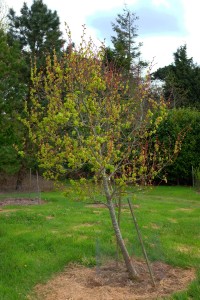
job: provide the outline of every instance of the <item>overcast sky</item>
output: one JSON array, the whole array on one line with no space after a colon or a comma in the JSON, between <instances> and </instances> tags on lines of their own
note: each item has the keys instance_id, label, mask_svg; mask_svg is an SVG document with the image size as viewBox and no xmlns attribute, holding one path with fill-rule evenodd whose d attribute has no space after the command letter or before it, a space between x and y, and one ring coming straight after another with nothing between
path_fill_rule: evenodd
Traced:
<instances>
[{"instance_id":1,"label":"overcast sky","mask_svg":"<svg viewBox=\"0 0 200 300\"><path fill-rule=\"evenodd\" d=\"M70 1L64 0L43 0L50 10L56 10L60 19L62 25L60 30L64 31L64 22L68 23L72 32L72 38L76 43L79 39L82 32L82 25L86 24L88 35L90 35L96 40L102 40L106 39L107 44L109 44L110 36L113 35L111 22L115 22L115 19L118 13L122 13L125 2L129 9L135 13L139 18L136 23L138 27L138 36L137 41L143 43L141 50L143 59L150 62L154 60L155 68L164 66L173 62L173 54L180 45L187 44L188 56L193 57L194 61L200 65L200 49L199 36L200 20L199 16L200 8L200 0L108 0L102 0L98 1L92 0L74 0ZM4 0L10 9L11 6L18 14L23 4L24 0ZM26 2L30 8L33 1L27 0Z\"/></svg>"}]
</instances>

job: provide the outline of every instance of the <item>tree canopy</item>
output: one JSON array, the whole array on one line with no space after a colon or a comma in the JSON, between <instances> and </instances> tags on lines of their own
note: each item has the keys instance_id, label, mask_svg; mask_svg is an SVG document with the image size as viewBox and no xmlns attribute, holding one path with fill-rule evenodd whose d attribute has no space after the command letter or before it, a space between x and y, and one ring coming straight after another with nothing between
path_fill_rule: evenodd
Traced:
<instances>
[{"instance_id":1,"label":"tree canopy","mask_svg":"<svg viewBox=\"0 0 200 300\"><path fill-rule=\"evenodd\" d=\"M0 164L0 171L14 173L18 173L19 184L27 168L35 166L37 163L34 158L33 144L31 144L27 134L27 130L19 119L23 116L25 103L25 99L30 105L31 63L36 59L38 67L42 67L45 61L45 56L49 53L56 51L60 53L64 42L61 37L62 34L59 28L60 22L56 11L49 10L42 0L34 0L30 8L24 3L21 9L21 13L18 17L12 8L9 11L8 18L8 28L3 27L0 33L0 54L1 58L0 63L0 108L1 118L0 139L1 143L0 148L1 155ZM23 155L19 154L23 152Z\"/></svg>"},{"instance_id":2,"label":"tree canopy","mask_svg":"<svg viewBox=\"0 0 200 300\"><path fill-rule=\"evenodd\" d=\"M188 58L187 53L187 45L182 45L184 46L180 46L174 54L174 62L171 64L162 68L159 68L154 74L154 78L164 81L164 89L165 97L171 100L172 107L183 107L200 108L200 67L193 62L193 58Z\"/></svg>"},{"instance_id":3,"label":"tree canopy","mask_svg":"<svg viewBox=\"0 0 200 300\"><path fill-rule=\"evenodd\" d=\"M3 29L0 29L0 117L0 171L11 173L18 171L20 164L20 160L17 160L18 154L17 150L12 146L15 144L19 146L22 142L22 125L18 118L24 108L24 103L27 90L26 86L23 82L23 74L25 67L25 63L22 57L20 51L19 46L16 42L10 47L8 43L6 34Z\"/></svg>"},{"instance_id":4,"label":"tree canopy","mask_svg":"<svg viewBox=\"0 0 200 300\"><path fill-rule=\"evenodd\" d=\"M200 113L198 110L194 110L187 108L180 108L176 109L170 109L167 119L163 122L158 131L159 139L168 140L169 142L168 136L172 144L177 137L178 133L182 132L185 136L181 146L181 150L177 158L172 165L168 166L163 170L167 175L169 185L170 184L192 184L192 168L197 169L200 165L199 149L200 141Z\"/></svg>"},{"instance_id":5,"label":"tree canopy","mask_svg":"<svg viewBox=\"0 0 200 300\"><path fill-rule=\"evenodd\" d=\"M137 22L138 18L134 12L130 11L126 5L123 10L123 13L117 15L116 21L112 23L112 28L115 35L111 36L111 40L114 48L108 47L106 50L106 57L109 62L113 62L117 68L119 68L124 71L128 73L134 73L136 72L135 68L142 64L139 60L141 54L140 51L141 43L137 43L137 36L138 38L136 20ZM142 65L145 65L144 61Z\"/></svg>"},{"instance_id":6,"label":"tree canopy","mask_svg":"<svg viewBox=\"0 0 200 300\"><path fill-rule=\"evenodd\" d=\"M39 60L43 60L45 54L53 51L54 49L58 52L62 47L64 42L62 38L61 39L62 34L59 28L60 24L59 18L56 11L52 12L43 2L42 0L34 0L30 8L29 8L25 2L21 10L21 15L17 16L14 10L10 8L8 17L10 22L9 23L9 35L11 40L17 40L20 44L23 51L31 54L32 58L35 57Z\"/></svg>"}]
</instances>

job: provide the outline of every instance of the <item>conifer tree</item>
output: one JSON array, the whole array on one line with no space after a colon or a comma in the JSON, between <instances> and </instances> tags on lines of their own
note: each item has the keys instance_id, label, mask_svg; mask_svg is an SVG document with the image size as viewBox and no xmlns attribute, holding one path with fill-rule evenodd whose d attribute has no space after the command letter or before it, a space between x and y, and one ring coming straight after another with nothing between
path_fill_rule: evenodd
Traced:
<instances>
[{"instance_id":1,"label":"conifer tree","mask_svg":"<svg viewBox=\"0 0 200 300\"><path fill-rule=\"evenodd\" d=\"M10 8L8 17L10 22L9 25L10 26L9 31L10 40L18 40L24 53L28 53L30 60L30 56L35 57L41 65L44 60L44 56L48 53L52 53L54 49L59 52L64 42L61 36L62 34L59 28L60 24L59 18L56 11L52 12L43 2L42 0L34 0L32 5L29 9L25 2L21 10L21 15L17 16L14 10Z\"/></svg>"},{"instance_id":2,"label":"conifer tree","mask_svg":"<svg viewBox=\"0 0 200 300\"><path fill-rule=\"evenodd\" d=\"M166 99L171 99L171 107L193 107L200 108L200 67L194 63L193 58L188 58L187 51L187 46L183 45L177 49L177 50L174 54L174 59L173 63L167 66L158 69L154 74L154 78L164 81L164 92Z\"/></svg>"},{"instance_id":3,"label":"conifer tree","mask_svg":"<svg viewBox=\"0 0 200 300\"><path fill-rule=\"evenodd\" d=\"M115 61L117 66L129 73L134 72L135 68L138 64L141 53L140 54L140 49L141 43L137 44L136 39L138 37L137 30L136 22L138 18L135 13L132 12L125 6L122 14L118 14L116 19L116 23L112 23L112 28L116 35L111 37L111 40L113 44L114 48L112 55ZM110 55L110 51L109 52Z\"/></svg>"},{"instance_id":4,"label":"conifer tree","mask_svg":"<svg viewBox=\"0 0 200 300\"><path fill-rule=\"evenodd\" d=\"M21 55L20 51L19 46L16 42L11 46L8 45L7 36L3 29L0 29L0 172L13 173L17 172L19 170L21 162L18 158L18 154L14 146L18 146L19 149L23 141L23 125L19 121L19 116L23 110L25 97L27 92L27 86L23 82L23 76L25 68L25 63Z\"/></svg>"}]
</instances>

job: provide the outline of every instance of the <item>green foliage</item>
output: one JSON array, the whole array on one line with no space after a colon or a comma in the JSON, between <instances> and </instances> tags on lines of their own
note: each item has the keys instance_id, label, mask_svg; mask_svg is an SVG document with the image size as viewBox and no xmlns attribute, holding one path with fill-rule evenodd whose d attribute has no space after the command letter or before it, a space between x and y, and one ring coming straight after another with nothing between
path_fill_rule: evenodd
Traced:
<instances>
[{"instance_id":1,"label":"green foliage","mask_svg":"<svg viewBox=\"0 0 200 300\"><path fill-rule=\"evenodd\" d=\"M140 54L141 54L139 50L142 44L140 43L137 44L136 40L138 36L137 33L137 27L135 24L138 18L135 14L128 9L126 5L125 6L122 14L118 14L115 23L112 23L112 27L115 35L110 37L113 45L113 47L106 47L105 52L104 62L106 66L110 67L110 66L114 67L119 70L127 77L132 80L131 86L138 79L138 75L143 67L147 67L147 63L141 60Z\"/></svg>"},{"instance_id":2,"label":"green foliage","mask_svg":"<svg viewBox=\"0 0 200 300\"><path fill-rule=\"evenodd\" d=\"M10 9L8 17L10 21L9 26L9 32L10 40L16 40L20 43L21 47L25 53L30 53L32 58L36 57L40 63L45 60L43 60L45 54L53 51L54 48L56 51L60 51L64 41L61 38L62 33L59 29L60 21L56 11L53 12L49 10L42 0L34 0L32 5L29 9L26 3L24 3L21 12L21 16L16 16L16 15L13 9Z\"/></svg>"},{"instance_id":3,"label":"green foliage","mask_svg":"<svg viewBox=\"0 0 200 300\"><path fill-rule=\"evenodd\" d=\"M7 36L1 28L0 31L0 116L1 114L0 123L0 172L15 173L19 169L20 165L20 158L18 161L18 154L15 146L21 148L23 143L23 125L19 122L18 118L21 113L23 109L27 88L22 79L25 67L25 63L21 56L19 47L17 43L15 43L11 46L8 45Z\"/></svg>"},{"instance_id":4,"label":"green foliage","mask_svg":"<svg viewBox=\"0 0 200 300\"><path fill-rule=\"evenodd\" d=\"M177 50L174 54L174 62L169 65L159 69L154 73L154 78L164 81L164 89L165 97L171 99L171 107L188 107L195 108L193 107L200 108L200 100L199 96L200 92L200 68L194 63L192 58L187 58L187 49L186 45L183 45L177 49Z\"/></svg>"},{"instance_id":5,"label":"green foliage","mask_svg":"<svg viewBox=\"0 0 200 300\"><path fill-rule=\"evenodd\" d=\"M15 111L19 112L23 107L23 100L26 90L26 86L22 83L23 79L23 74L25 67L25 63L23 59L20 54L19 46L16 42L11 46L8 45L8 40L5 32L0 28L0 57L1 55L0 64L0 108L6 113L15 112Z\"/></svg>"},{"instance_id":6,"label":"green foliage","mask_svg":"<svg viewBox=\"0 0 200 300\"><path fill-rule=\"evenodd\" d=\"M90 203L98 203L103 201L102 188L103 187L99 184L94 182L94 180L90 180L85 178L82 178L78 180L74 180L72 179L68 182L70 182L69 186L67 186L67 191L63 194L74 201L80 201Z\"/></svg>"},{"instance_id":7,"label":"green foliage","mask_svg":"<svg viewBox=\"0 0 200 300\"><path fill-rule=\"evenodd\" d=\"M104 49L96 50L91 40L87 43L83 40L79 48L64 53L62 58L58 59L56 54L47 57L46 70L38 70L35 64L32 70L32 87L31 91L32 109L27 112L27 118L23 121L29 129L31 139L39 145L38 159L42 168L46 169L46 175L51 177L60 174L66 174L66 166L70 169L77 169L86 164L90 164L96 177L102 179L103 173L109 178L110 182L114 181L121 185L127 182L136 183L142 176L145 182L155 176L159 171L166 156L159 156L160 149L156 143L152 143L153 148L147 147L147 142L157 130L159 125L167 114L166 107L162 100L156 102L149 96L150 90L149 77L142 81L133 95L127 96L128 85L129 81L124 81L123 75L111 68L105 67L103 59L104 55ZM148 176L144 175L148 172Z\"/></svg>"},{"instance_id":8,"label":"green foliage","mask_svg":"<svg viewBox=\"0 0 200 300\"><path fill-rule=\"evenodd\" d=\"M156 101L149 96L150 85L148 75L146 80L141 80L134 93L129 93L129 80L124 80L122 73L116 72L113 68L105 66L104 60L105 54L103 46L98 50L90 39L87 43L83 38L79 48L73 48L65 52L61 58L54 53L53 57L48 56L46 62L46 69L38 70L36 64L33 67L31 76L32 82L31 94L32 106L30 110L26 110L27 116L23 123L28 127L31 140L38 145L38 159L41 167L46 170L45 175L51 178L57 178L61 174L66 174L66 166L73 170L80 168L87 164L92 166L91 171L96 182L102 182L102 187L110 212L113 227L129 273L132 278L136 277L137 273L132 264L127 250L122 238L114 209L113 200L118 197L126 183L136 184L142 180L142 184L151 183L152 179L156 176L162 167L164 161L168 160L168 156L161 154L161 148L156 141L149 147L147 143L156 132L160 124L167 115L166 107L162 100Z\"/></svg>"},{"instance_id":9,"label":"green foliage","mask_svg":"<svg viewBox=\"0 0 200 300\"><path fill-rule=\"evenodd\" d=\"M0 113L2 117L0 121L0 172L15 173L19 171L19 175L23 173L26 168L35 166L34 155L34 148L28 137L27 130L19 119L23 116L25 99L27 100L29 107L30 103L29 101L30 79L30 69L31 59L37 58L37 63L41 66L44 61L45 53L52 52L54 48L59 52L63 42L59 28L59 19L56 12L51 12L44 3L40 1L34 1L30 9L25 2L22 8L20 16L16 16L14 11L10 9L8 17L10 23L6 35L2 29L0 35L0 53L1 58L0 63Z\"/></svg>"},{"instance_id":10,"label":"green foliage","mask_svg":"<svg viewBox=\"0 0 200 300\"><path fill-rule=\"evenodd\" d=\"M199 166L200 162L199 152L200 138L200 115L199 111L189 109L180 109L176 109L170 110L167 118L159 129L158 134L160 139L166 140L170 148L170 143L172 143L176 140L178 135L181 136L185 135L181 145L181 150L177 158L174 163L166 168L165 170L169 182L186 184L192 184L192 166L194 169Z\"/></svg>"},{"instance_id":11,"label":"green foliage","mask_svg":"<svg viewBox=\"0 0 200 300\"><path fill-rule=\"evenodd\" d=\"M133 70L134 66L136 66L136 60L140 55L139 49L141 45L137 45L136 40L137 36L137 27L134 23L137 21L138 17L125 6L122 14L118 14L115 23L112 23L112 28L116 35L111 37L112 42L114 47L113 52L108 47L108 54L112 53L112 56L107 58L114 60L117 67L126 70L128 73Z\"/></svg>"}]
</instances>

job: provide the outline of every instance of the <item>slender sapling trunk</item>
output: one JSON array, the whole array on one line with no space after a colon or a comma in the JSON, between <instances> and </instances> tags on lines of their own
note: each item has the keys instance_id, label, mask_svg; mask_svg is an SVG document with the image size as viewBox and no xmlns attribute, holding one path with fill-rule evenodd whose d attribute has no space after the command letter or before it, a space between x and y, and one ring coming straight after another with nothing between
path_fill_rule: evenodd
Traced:
<instances>
[{"instance_id":1,"label":"slender sapling trunk","mask_svg":"<svg viewBox=\"0 0 200 300\"><path fill-rule=\"evenodd\" d=\"M136 270L134 267L130 257L122 236L117 219L116 215L115 210L111 196L108 179L106 175L104 175L103 178L103 185L106 197L110 215L113 227L116 237L117 241L123 256L127 269L128 272L131 279L138 279L138 275Z\"/></svg>"}]
</instances>

